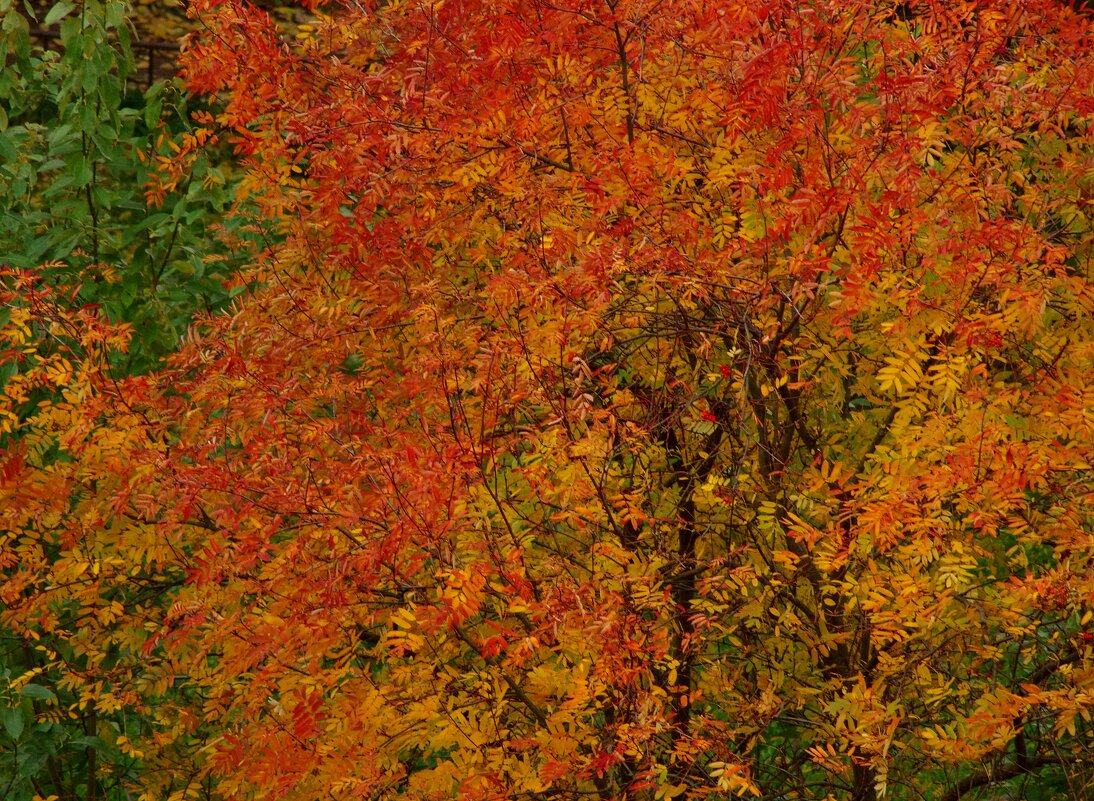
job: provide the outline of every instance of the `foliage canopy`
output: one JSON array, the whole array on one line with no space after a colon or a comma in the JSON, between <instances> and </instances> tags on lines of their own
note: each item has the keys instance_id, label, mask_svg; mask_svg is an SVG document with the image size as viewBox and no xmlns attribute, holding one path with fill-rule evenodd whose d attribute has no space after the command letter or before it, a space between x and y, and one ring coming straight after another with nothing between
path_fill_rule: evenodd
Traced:
<instances>
[{"instance_id":1,"label":"foliage canopy","mask_svg":"<svg viewBox=\"0 0 1094 801\"><path fill-rule=\"evenodd\" d=\"M254 6L197 0L208 33L187 48L188 84L225 102L200 128L229 134L243 163L242 192L279 235L244 271L252 290L223 315L205 315L162 371L115 381L90 356L56 379L47 358L28 371L64 394L20 422L23 444L3 458L2 511L11 554L2 595L29 644L74 619L70 638L89 665L64 679L98 709L139 708L154 728L142 742L148 797L502 799L644 798L961 799L999 783L1022 797L1088 797L1093 784L1094 603L1092 202L1094 198L1094 51L1089 20L1044 0L723 2L700 0L359 2L319 7L291 42ZM63 326L88 354L110 345L111 327L84 311L56 312L24 284L3 332L18 350L31 323Z\"/></svg>"}]
</instances>

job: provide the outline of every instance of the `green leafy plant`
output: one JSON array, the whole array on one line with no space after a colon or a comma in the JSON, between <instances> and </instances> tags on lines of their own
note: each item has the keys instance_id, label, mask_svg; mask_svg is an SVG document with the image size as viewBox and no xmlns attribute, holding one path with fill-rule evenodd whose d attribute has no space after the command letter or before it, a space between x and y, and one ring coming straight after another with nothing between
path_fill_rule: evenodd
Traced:
<instances>
[{"instance_id":1,"label":"green leafy plant","mask_svg":"<svg viewBox=\"0 0 1094 801\"><path fill-rule=\"evenodd\" d=\"M225 212L235 201L235 172L228 152L193 118L200 115L177 80L136 86L128 4L119 0L55 3L36 20L29 4L0 0L0 50L6 67L0 71L0 293L7 299L0 311L0 327L18 325L28 308L50 308L50 323L29 322L21 346L0 358L0 389L19 397L0 431L0 449L8 466L27 458L46 472L72 459L53 434L33 425L34 416L64 395L67 377L81 374L81 361L97 361L115 378L149 371L177 346L195 312L219 309L232 293L228 282L251 245L239 222L226 221ZM93 658L73 634L96 609L61 601L49 605L49 619L34 636L12 627L0 627L0 798L120 799L141 765L140 753L127 743L149 730L148 718L125 694L138 673L127 667L135 654L108 636L98 637L104 653ZM19 608L27 589L22 580L29 568L49 572L65 561L64 534L48 514L35 523L43 546L33 560L11 557L21 540L0 523L0 570L7 590L0 599L0 612ZM145 584L135 578L110 601L140 602L149 615L169 599L170 582ZM75 340L69 336L76 318L91 326L112 323L117 338ZM5 486L7 475L0 476L0 512L26 510L28 502ZM99 675L94 696L72 686L72 676ZM40 26L56 34L51 40L34 36ZM54 487L63 500L75 487ZM36 380L43 368L57 380ZM17 276L33 274L37 280L24 284ZM105 700L113 688L118 699Z\"/></svg>"},{"instance_id":2,"label":"green leafy plant","mask_svg":"<svg viewBox=\"0 0 1094 801\"><path fill-rule=\"evenodd\" d=\"M115 357L123 372L142 372L152 367L178 343L195 311L219 308L229 297L225 282L239 264L238 252L224 245L237 232L219 228L235 197L230 160L209 131L200 131L191 118L193 109L177 81L159 81L142 91L135 86L126 3L119 0L56 3L40 23L57 26L56 50L33 45L28 19L8 0L0 0L4 15L2 44L10 67L0 79L0 263L27 269L49 265L45 272L65 282L79 284L78 302L98 305L110 320L132 324L133 340L127 355ZM185 148L191 152L184 172L163 183L157 165Z\"/></svg>"}]
</instances>

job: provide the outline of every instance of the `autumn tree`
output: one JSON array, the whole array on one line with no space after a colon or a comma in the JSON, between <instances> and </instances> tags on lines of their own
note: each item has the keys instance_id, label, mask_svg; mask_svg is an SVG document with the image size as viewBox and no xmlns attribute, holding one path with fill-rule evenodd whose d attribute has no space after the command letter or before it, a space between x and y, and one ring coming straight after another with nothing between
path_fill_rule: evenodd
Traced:
<instances>
[{"instance_id":1,"label":"autumn tree","mask_svg":"<svg viewBox=\"0 0 1094 801\"><path fill-rule=\"evenodd\" d=\"M715 3L685 0L352 3L316 6L314 23L287 40L264 12L242 2L194 2L207 30L185 53L188 85L225 104L202 128L231 136L247 170L242 191L284 238L253 260L231 314L205 316L163 372L137 381L96 382L49 410L71 476L51 529L68 531L100 577L80 604L117 604L85 625L110 632L117 654L145 659L139 694L159 698L157 731L145 740L148 797L518 799L761 797L767 799L970 798L993 786L1020 798L1087 798L1092 791L1094 676L1091 370L1094 352L1090 209L1094 191L1094 51L1089 20L1049 1ZM183 570L162 623L124 591L139 577ZM64 592L25 592L23 611L46 617ZM11 473L24 494L58 471L31 466ZM24 548L47 534L22 519Z\"/></svg>"}]
</instances>

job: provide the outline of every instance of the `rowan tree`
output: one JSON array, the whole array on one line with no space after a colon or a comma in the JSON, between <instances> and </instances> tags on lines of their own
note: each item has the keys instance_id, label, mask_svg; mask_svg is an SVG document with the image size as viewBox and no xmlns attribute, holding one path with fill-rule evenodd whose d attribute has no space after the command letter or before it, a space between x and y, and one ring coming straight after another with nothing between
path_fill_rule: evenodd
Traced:
<instances>
[{"instance_id":1,"label":"rowan tree","mask_svg":"<svg viewBox=\"0 0 1094 801\"><path fill-rule=\"evenodd\" d=\"M239 2L194 3L208 31L186 53L188 85L225 103L201 124L233 139L246 171L243 191L284 237L253 261L231 313L204 317L166 369L150 379L105 383L63 407L118 434L60 440L86 472L65 499L66 515L83 515L79 546L115 571L95 585L102 599L144 572L187 571L160 625L124 604L106 621L122 654L147 656L142 693L158 699L159 732L147 741L149 793L238 798L599 799L756 796L766 799L967 798L995 784L1022 798L1085 797L1091 792L1093 608L1091 242L1093 72L1090 21L1050 1L708 3L690 0L352 3L314 7L315 22L287 41L263 11Z\"/></svg>"}]
</instances>

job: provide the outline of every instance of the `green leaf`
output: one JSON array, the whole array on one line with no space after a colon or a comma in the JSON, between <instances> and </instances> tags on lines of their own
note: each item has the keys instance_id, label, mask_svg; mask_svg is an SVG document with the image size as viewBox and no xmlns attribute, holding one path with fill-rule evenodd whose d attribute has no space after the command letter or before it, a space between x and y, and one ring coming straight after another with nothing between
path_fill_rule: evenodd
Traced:
<instances>
[{"instance_id":1,"label":"green leaf","mask_svg":"<svg viewBox=\"0 0 1094 801\"><path fill-rule=\"evenodd\" d=\"M47 688L36 684L27 684L21 689L20 693L22 697L36 700L40 700L52 702L56 700L55 694Z\"/></svg>"},{"instance_id":2,"label":"green leaf","mask_svg":"<svg viewBox=\"0 0 1094 801\"><path fill-rule=\"evenodd\" d=\"M108 28L120 28L123 24L126 4L121 2L110 2L105 4L105 23Z\"/></svg>"},{"instance_id":3,"label":"green leaf","mask_svg":"<svg viewBox=\"0 0 1094 801\"><path fill-rule=\"evenodd\" d=\"M93 164L81 154L69 160L67 166L75 187L81 188L92 181Z\"/></svg>"},{"instance_id":4,"label":"green leaf","mask_svg":"<svg viewBox=\"0 0 1094 801\"><path fill-rule=\"evenodd\" d=\"M67 123L62 123L51 130L47 138L47 140L51 153L55 153L57 149L63 145L74 141L78 143L78 138L73 135L73 130L71 125Z\"/></svg>"},{"instance_id":5,"label":"green leaf","mask_svg":"<svg viewBox=\"0 0 1094 801\"><path fill-rule=\"evenodd\" d=\"M0 29L6 32L25 33L29 32L29 26L25 18L20 14L16 12L9 12L4 16L2 24L0 24Z\"/></svg>"},{"instance_id":6,"label":"green leaf","mask_svg":"<svg viewBox=\"0 0 1094 801\"><path fill-rule=\"evenodd\" d=\"M26 256L32 260L36 261L48 250L51 243L51 238L48 234L37 237L26 247Z\"/></svg>"},{"instance_id":7,"label":"green leaf","mask_svg":"<svg viewBox=\"0 0 1094 801\"><path fill-rule=\"evenodd\" d=\"M0 134L0 160L9 164L17 158L18 152L16 148L13 135L14 131L6 131ZM0 109L1 114L3 109Z\"/></svg>"},{"instance_id":8,"label":"green leaf","mask_svg":"<svg viewBox=\"0 0 1094 801\"><path fill-rule=\"evenodd\" d=\"M107 748L107 744L98 736L83 736L73 738L70 743L73 747L88 748L98 750L102 750Z\"/></svg>"},{"instance_id":9,"label":"green leaf","mask_svg":"<svg viewBox=\"0 0 1094 801\"><path fill-rule=\"evenodd\" d=\"M18 740L24 729L24 721L22 709L18 707L14 708L9 707L4 710L2 714L2 723L5 730L12 739Z\"/></svg>"},{"instance_id":10,"label":"green leaf","mask_svg":"<svg viewBox=\"0 0 1094 801\"><path fill-rule=\"evenodd\" d=\"M80 119L80 129L82 132L89 133L93 132L98 126L98 114L95 107L88 102L81 108L79 117Z\"/></svg>"},{"instance_id":11,"label":"green leaf","mask_svg":"<svg viewBox=\"0 0 1094 801\"><path fill-rule=\"evenodd\" d=\"M73 3L63 0L50 8L43 21L44 26L50 26L55 24L74 10L75 6Z\"/></svg>"},{"instance_id":12,"label":"green leaf","mask_svg":"<svg viewBox=\"0 0 1094 801\"><path fill-rule=\"evenodd\" d=\"M351 375L360 371L364 364L364 360L359 353L350 353L338 367L343 372Z\"/></svg>"},{"instance_id":13,"label":"green leaf","mask_svg":"<svg viewBox=\"0 0 1094 801\"><path fill-rule=\"evenodd\" d=\"M78 18L70 18L63 21L60 27L60 35L61 41L67 50L73 47L73 40L80 34L80 22Z\"/></svg>"}]
</instances>

